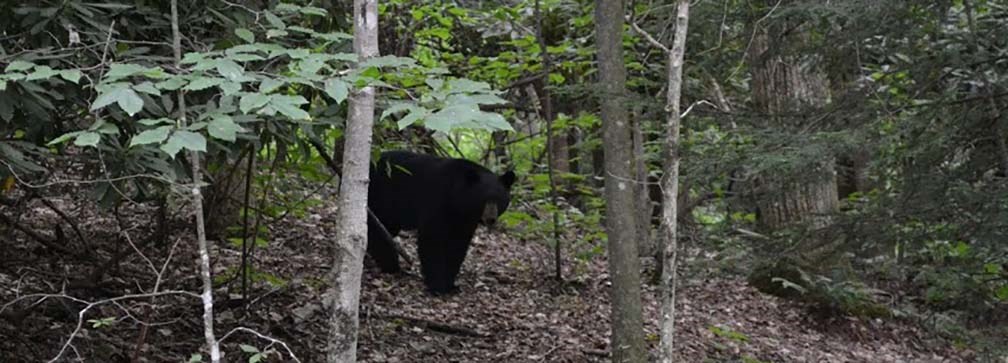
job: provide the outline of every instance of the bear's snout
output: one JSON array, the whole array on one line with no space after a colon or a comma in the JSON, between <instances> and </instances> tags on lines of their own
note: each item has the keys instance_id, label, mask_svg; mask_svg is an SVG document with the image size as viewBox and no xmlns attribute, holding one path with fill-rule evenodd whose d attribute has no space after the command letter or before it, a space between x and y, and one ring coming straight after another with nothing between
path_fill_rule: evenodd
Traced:
<instances>
[{"instance_id":1,"label":"bear's snout","mask_svg":"<svg viewBox=\"0 0 1008 363\"><path fill-rule=\"evenodd\" d=\"M495 223L497 219L498 215L498 206L494 203L490 202L485 204L481 219L482 224L488 227L492 227Z\"/></svg>"}]
</instances>

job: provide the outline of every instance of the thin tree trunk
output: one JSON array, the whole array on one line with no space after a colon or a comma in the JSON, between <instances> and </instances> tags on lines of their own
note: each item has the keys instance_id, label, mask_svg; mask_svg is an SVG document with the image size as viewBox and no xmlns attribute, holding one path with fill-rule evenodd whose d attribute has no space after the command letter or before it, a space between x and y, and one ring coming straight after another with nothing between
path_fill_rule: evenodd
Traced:
<instances>
[{"instance_id":1,"label":"thin tree trunk","mask_svg":"<svg viewBox=\"0 0 1008 363\"><path fill-rule=\"evenodd\" d=\"M639 261L637 255L634 219L632 141L626 106L626 72L622 49L624 2L620 0L597 0L595 13L599 71L599 83L604 150L604 169L609 272L612 283L610 294L612 306L610 315L612 332L610 344L613 362L642 362L646 361L641 307Z\"/></svg>"},{"instance_id":2,"label":"thin tree trunk","mask_svg":"<svg viewBox=\"0 0 1008 363\"><path fill-rule=\"evenodd\" d=\"M635 107L633 114L633 121L632 140L633 144L635 184L634 188L636 208L635 216L636 232L638 243L638 256L650 256L654 253L655 247L651 238L651 223L653 207L648 188L648 173L645 155L643 128L643 119Z\"/></svg>"},{"instance_id":3,"label":"thin tree trunk","mask_svg":"<svg viewBox=\"0 0 1008 363\"><path fill-rule=\"evenodd\" d=\"M548 87L549 74L551 70L551 61L549 53L545 50L547 46L543 34L542 14L540 7L540 0L535 0L535 15L537 23L537 36L541 51L544 72L546 76L543 81L542 98L542 114L546 124L547 147L548 169L548 176L550 187L550 194L551 202L555 208L552 214L554 251L554 279L562 282L562 265L559 210L558 201L558 190L555 173L564 172L568 169L566 162L566 143L564 143L563 169L557 169L557 141L562 138L555 137L553 127L554 120L551 93Z\"/></svg>"},{"instance_id":4,"label":"thin tree trunk","mask_svg":"<svg viewBox=\"0 0 1008 363\"><path fill-rule=\"evenodd\" d=\"M190 151L192 179L192 200L196 222L197 240L200 257L201 277L203 288L201 296L203 304L203 313L204 335L211 362L215 363L220 362L221 356L219 344L215 337L214 328L212 285L208 247L206 239L205 223L203 209L203 200L200 186L202 178L199 153L195 151ZM171 21L173 40L174 61L176 68L181 69L181 36L179 28L178 0L171 0ZM185 101L184 92L180 90L178 96L179 123L181 127L187 126L187 107Z\"/></svg>"},{"instance_id":5,"label":"thin tree trunk","mask_svg":"<svg viewBox=\"0 0 1008 363\"><path fill-rule=\"evenodd\" d=\"M678 246L677 233L677 219L679 172L680 157L679 153L680 107L683 68L689 13L689 0L679 0L676 18L676 28L671 51L667 53L667 70L668 86L666 111L668 115L667 122L667 153L663 182L663 218L665 240L662 258L663 270L661 281L661 333L660 356L662 362L672 362L674 355L676 283L676 262Z\"/></svg>"},{"instance_id":6,"label":"thin tree trunk","mask_svg":"<svg viewBox=\"0 0 1008 363\"><path fill-rule=\"evenodd\" d=\"M343 171L339 196L338 228L334 248L334 264L331 278L333 302L329 321L330 329L327 345L327 361L331 363L356 361L358 317L363 261L367 240L367 197L368 191L371 141L374 121L375 87L368 86L351 93L349 100L349 111L343 158ZM354 50L361 62L378 55L377 0L354 0Z\"/></svg>"}]
</instances>

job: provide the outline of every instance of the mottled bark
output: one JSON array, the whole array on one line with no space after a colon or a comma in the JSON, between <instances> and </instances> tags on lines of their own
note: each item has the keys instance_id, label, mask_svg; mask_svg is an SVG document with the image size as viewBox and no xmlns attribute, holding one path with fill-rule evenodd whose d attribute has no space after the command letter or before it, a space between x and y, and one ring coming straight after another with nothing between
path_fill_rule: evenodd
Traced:
<instances>
[{"instance_id":1,"label":"mottled bark","mask_svg":"<svg viewBox=\"0 0 1008 363\"><path fill-rule=\"evenodd\" d=\"M623 57L622 46L624 4L622 0L597 0L595 13L599 71L598 87L600 100L604 150L604 169L606 209L606 228L608 236L608 260L610 277L612 284L610 291L612 306L610 315L612 332L610 344L613 362L645 362L645 357L640 292L639 260L637 256L634 217L633 182L634 184L632 141L626 106L626 71Z\"/></svg>"},{"instance_id":2,"label":"mottled bark","mask_svg":"<svg viewBox=\"0 0 1008 363\"><path fill-rule=\"evenodd\" d=\"M337 230L334 248L331 295L333 299L329 318L330 330L327 342L327 362L356 362L359 303L363 262L367 241L367 196L369 177L370 151L374 120L375 88L369 86L352 92L349 98L349 111L343 157L343 170L339 198L339 211L337 217ZM354 0L354 51L362 61L378 55L377 0Z\"/></svg>"},{"instance_id":3,"label":"mottled bark","mask_svg":"<svg viewBox=\"0 0 1008 363\"><path fill-rule=\"evenodd\" d=\"M667 130L666 141L668 154L665 159L662 187L664 201L662 215L664 244L661 262L663 266L663 273L661 277L661 293L660 358L662 362L673 362L674 353L676 281L678 241L677 237L679 197L678 193L680 156L679 152L680 112L681 106L680 102L683 76L683 68L689 13L689 0L679 0L675 22L676 28L672 48L667 54L667 72L668 86L666 110L667 114L666 126Z\"/></svg>"}]
</instances>

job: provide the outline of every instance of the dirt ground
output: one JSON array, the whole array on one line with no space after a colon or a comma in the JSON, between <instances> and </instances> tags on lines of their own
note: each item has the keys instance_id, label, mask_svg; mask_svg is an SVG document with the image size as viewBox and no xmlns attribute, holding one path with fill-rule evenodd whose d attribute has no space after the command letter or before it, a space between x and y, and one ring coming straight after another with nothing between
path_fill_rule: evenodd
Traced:
<instances>
[{"instance_id":1,"label":"dirt ground","mask_svg":"<svg viewBox=\"0 0 1008 363\"><path fill-rule=\"evenodd\" d=\"M5 251L0 266L0 362L45 362L62 353L58 361L139 362L185 361L202 348L201 304L191 292L199 292L196 248L183 215L175 215L169 237L161 241L151 221L157 210L148 204L112 212L101 210L77 189L65 188L60 195L22 205L0 207L0 212L42 235L33 237L8 225L0 225L0 247ZM585 262L567 262L564 283L551 279L552 251L538 241L518 241L501 232L479 232L459 280L460 294L437 298L423 291L416 261L405 275L382 275L366 260L360 315L359 360L365 362L609 362L609 287L604 254ZM681 276L676 326L677 362L973 362L972 352L959 350L905 321L836 319L826 321L810 317L803 307L758 293L740 277L727 274L703 273ZM240 294L240 283L224 278L238 267L241 257L229 243L213 242L213 270L221 287L215 291L216 334L223 337L227 362L245 361L256 352L266 353L266 361L322 362L327 331L325 295L335 217L333 202L326 202L299 218L291 215L269 224L269 242L254 252L252 275L259 280L250 286L248 306L233 303ZM643 284L646 338L654 360L657 343L657 313L656 288ZM162 267L158 296L148 296ZM102 273L100 284L89 283L97 270ZM409 253L414 253L411 240L403 243ZM80 320L79 332L67 342ZM237 327L253 329L257 335Z\"/></svg>"}]
</instances>

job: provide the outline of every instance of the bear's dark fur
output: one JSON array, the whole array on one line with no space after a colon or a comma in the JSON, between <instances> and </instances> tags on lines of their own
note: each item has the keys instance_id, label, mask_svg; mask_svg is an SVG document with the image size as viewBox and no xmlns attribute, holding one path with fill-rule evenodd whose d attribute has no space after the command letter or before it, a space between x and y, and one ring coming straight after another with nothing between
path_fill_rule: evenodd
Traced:
<instances>
[{"instance_id":1,"label":"bear's dark fur","mask_svg":"<svg viewBox=\"0 0 1008 363\"><path fill-rule=\"evenodd\" d=\"M492 225L507 208L510 200L510 188L515 180L515 174L509 171L499 176L482 166L464 159L449 159L403 151L390 151L382 154L378 161L371 166L368 206L392 236L403 230L418 230L418 253L424 282L430 292L441 294L456 291L455 282L478 224ZM367 251L384 273L400 272L399 257L394 247L371 218L369 218Z\"/></svg>"}]
</instances>

